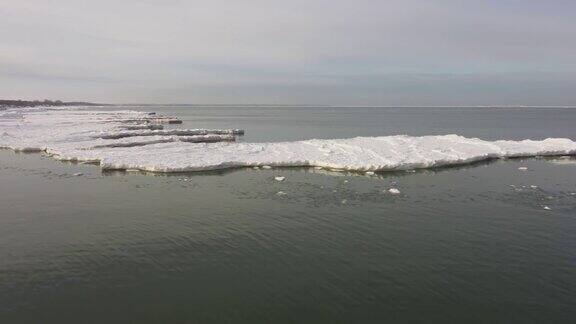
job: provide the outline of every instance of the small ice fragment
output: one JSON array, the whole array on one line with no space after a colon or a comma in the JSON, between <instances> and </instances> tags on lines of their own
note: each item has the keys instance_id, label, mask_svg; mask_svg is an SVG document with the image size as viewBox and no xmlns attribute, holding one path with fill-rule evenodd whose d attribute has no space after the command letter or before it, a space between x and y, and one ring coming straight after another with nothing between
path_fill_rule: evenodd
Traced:
<instances>
[{"instance_id":1,"label":"small ice fragment","mask_svg":"<svg viewBox=\"0 0 576 324\"><path fill-rule=\"evenodd\" d=\"M526 171L529 169L527 167L523 166L519 167L518 166L518 170L522 171Z\"/></svg>"},{"instance_id":2,"label":"small ice fragment","mask_svg":"<svg viewBox=\"0 0 576 324\"><path fill-rule=\"evenodd\" d=\"M368 171L364 173L367 175L374 175L375 173L371 171Z\"/></svg>"},{"instance_id":3,"label":"small ice fragment","mask_svg":"<svg viewBox=\"0 0 576 324\"><path fill-rule=\"evenodd\" d=\"M530 185L530 188L535 189L537 189L539 187L535 185Z\"/></svg>"},{"instance_id":4,"label":"small ice fragment","mask_svg":"<svg viewBox=\"0 0 576 324\"><path fill-rule=\"evenodd\" d=\"M258 170L261 168L257 166L254 166L253 168L254 170Z\"/></svg>"},{"instance_id":5,"label":"small ice fragment","mask_svg":"<svg viewBox=\"0 0 576 324\"><path fill-rule=\"evenodd\" d=\"M138 172L141 170L135 169L126 169L126 172Z\"/></svg>"},{"instance_id":6,"label":"small ice fragment","mask_svg":"<svg viewBox=\"0 0 576 324\"><path fill-rule=\"evenodd\" d=\"M322 170L323 168L324 167L317 166L313 168L317 170Z\"/></svg>"},{"instance_id":7,"label":"small ice fragment","mask_svg":"<svg viewBox=\"0 0 576 324\"><path fill-rule=\"evenodd\" d=\"M272 167L268 165L264 165L263 167L262 165L262 169L271 169Z\"/></svg>"},{"instance_id":8,"label":"small ice fragment","mask_svg":"<svg viewBox=\"0 0 576 324\"><path fill-rule=\"evenodd\" d=\"M395 188L392 188L388 189L388 192L391 194L396 195L401 193L399 189Z\"/></svg>"},{"instance_id":9,"label":"small ice fragment","mask_svg":"<svg viewBox=\"0 0 576 324\"><path fill-rule=\"evenodd\" d=\"M286 178L282 176L278 176L274 178L276 181L284 181L285 179Z\"/></svg>"},{"instance_id":10,"label":"small ice fragment","mask_svg":"<svg viewBox=\"0 0 576 324\"><path fill-rule=\"evenodd\" d=\"M547 210L551 210L551 208L547 206L543 206L543 209Z\"/></svg>"},{"instance_id":11,"label":"small ice fragment","mask_svg":"<svg viewBox=\"0 0 576 324\"><path fill-rule=\"evenodd\" d=\"M347 202L346 198L345 200L344 198L341 202L342 204L346 204Z\"/></svg>"},{"instance_id":12,"label":"small ice fragment","mask_svg":"<svg viewBox=\"0 0 576 324\"><path fill-rule=\"evenodd\" d=\"M73 176L81 176L84 174L82 173L78 172L80 173L74 173Z\"/></svg>"},{"instance_id":13,"label":"small ice fragment","mask_svg":"<svg viewBox=\"0 0 576 324\"><path fill-rule=\"evenodd\" d=\"M278 191L276 194L276 195L281 196L286 195L286 193L282 191Z\"/></svg>"},{"instance_id":14,"label":"small ice fragment","mask_svg":"<svg viewBox=\"0 0 576 324\"><path fill-rule=\"evenodd\" d=\"M347 183L349 182L349 180L345 180L342 182Z\"/></svg>"},{"instance_id":15,"label":"small ice fragment","mask_svg":"<svg viewBox=\"0 0 576 324\"><path fill-rule=\"evenodd\" d=\"M415 170L407 170L405 172L410 173L414 173L417 171Z\"/></svg>"}]
</instances>

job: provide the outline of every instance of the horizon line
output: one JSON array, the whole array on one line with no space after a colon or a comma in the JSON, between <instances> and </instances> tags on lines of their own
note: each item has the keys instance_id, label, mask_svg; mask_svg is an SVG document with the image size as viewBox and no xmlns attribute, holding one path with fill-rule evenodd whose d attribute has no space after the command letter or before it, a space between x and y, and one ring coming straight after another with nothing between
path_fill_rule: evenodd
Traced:
<instances>
[{"instance_id":1,"label":"horizon line","mask_svg":"<svg viewBox=\"0 0 576 324\"><path fill-rule=\"evenodd\" d=\"M535 105L513 104L500 104L478 105L397 105L380 105L350 104L346 105L330 104L265 104L263 103L259 104L255 103L251 104L228 104L224 103L218 104L166 103L110 103L106 105L117 106L209 106L232 107L316 107L351 108L355 107L364 108L520 108L524 107L529 108L576 108L576 105Z\"/></svg>"}]
</instances>

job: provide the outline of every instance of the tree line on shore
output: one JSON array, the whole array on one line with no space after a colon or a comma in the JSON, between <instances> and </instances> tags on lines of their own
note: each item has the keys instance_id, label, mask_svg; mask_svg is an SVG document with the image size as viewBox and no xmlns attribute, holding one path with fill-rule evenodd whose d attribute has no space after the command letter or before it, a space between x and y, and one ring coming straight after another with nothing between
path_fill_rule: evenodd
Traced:
<instances>
[{"instance_id":1,"label":"tree line on shore","mask_svg":"<svg viewBox=\"0 0 576 324\"><path fill-rule=\"evenodd\" d=\"M59 100L35 100L31 101L27 100L4 100L0 99L0 107L6 108L19 107L25 107L48 106L75 106L80 105L87 106L101 105L103 104L84 102L66 102Z\"/></svg>"}]
</instances>

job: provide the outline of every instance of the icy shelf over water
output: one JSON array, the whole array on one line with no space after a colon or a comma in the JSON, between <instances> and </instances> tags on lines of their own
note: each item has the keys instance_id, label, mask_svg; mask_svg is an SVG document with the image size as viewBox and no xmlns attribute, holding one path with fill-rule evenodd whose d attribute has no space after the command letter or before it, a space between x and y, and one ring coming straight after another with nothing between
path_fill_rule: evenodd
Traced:
<instances>
[{"instance_id":1,"label":"icy shelf over water","mask_svg":"<svg viewBox=\"0 0 576 324\"><path fill-rule=\"evenodd\" d=\"M576 142L569 139L549 138L544 140L502 141L490 141L453 135L412 137L406 135L323 140L314 139L302 141L270 143L239 143L234 141L236 135L244 134L242 130L232 129L215 130L193 129L163 129L162 123L167 120L173 121L177 118L135 111L111 111L80 107L68 108L33 108L0 110L0 147L21 151L43 151L61 160L98 162L104 169L123 169L162 172L200 171L239 167L315 166L330 169L370 172L392 170L407 170L469 163L489 159L515 157L576 155Z\"/></svg>"}]
</instances>

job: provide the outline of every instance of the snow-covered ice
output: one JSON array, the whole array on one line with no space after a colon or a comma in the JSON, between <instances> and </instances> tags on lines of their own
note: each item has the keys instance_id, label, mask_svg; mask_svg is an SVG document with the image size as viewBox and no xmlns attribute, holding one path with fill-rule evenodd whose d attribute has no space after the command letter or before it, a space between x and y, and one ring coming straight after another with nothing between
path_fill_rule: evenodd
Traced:
<instances>
[{"instance_id":1,"label":"snow-covered ice","mask_svg":"<svg viewBox=\"0 0 576 324\"><path fill-rule=\"evenodd\" d=\"M392 188L388 189L388 192L391 194L396 195L401 193L399 189L395 188Z\"/></svg>"},{"instance_id":2,"label":"snow-covered ice","mask_svg":"<svg viewBox=\"0 0 576 324\"><path fill-rule=\"evenodd\" d=\"M59 160L97 162L105 169L125 169L158 172L174 172L212 170L239 167L259 167L266 169L273 167L296 166L315 167L343 171L360 171L370 174L377 171L398 170L409 170L470 163L489 159L517 157L576 155L576 142L563 138L550 138L542 140L490 141L453 135L412 137L405 135L322 140L318 139L288 142L264 143L242 143L233 141L234 136L244 131L233 129L219 130L161 129L154 120L171 119L142 112L125 110L117 111L78 107L54 108L38 108L8 109L0 112L0 147L21 151L45 152Z\"/></svg>"}]
</instances>

